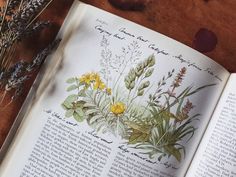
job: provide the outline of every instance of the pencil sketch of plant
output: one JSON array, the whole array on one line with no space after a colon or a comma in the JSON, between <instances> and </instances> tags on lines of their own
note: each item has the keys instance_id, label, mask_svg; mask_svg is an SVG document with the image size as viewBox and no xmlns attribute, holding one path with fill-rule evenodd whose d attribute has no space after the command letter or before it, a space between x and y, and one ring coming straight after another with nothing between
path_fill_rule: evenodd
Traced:
<instances>
[{"instance_id":1,"label":"pencil sketch of plant","mask_svg":"<svg viewBox=\"0 0 236 177\"><path fill-rule=\"evenodd\" d=\"M177 73L174 69L167 73L167 76L162 77L156 86L151 83L151 79L155 72L156 58L153 54L143 60L140 59L142 53L141 52L137 42L133 42L126 48L122 48L122 55L113 57L112 50L109 49L109 41L104 37L101 43L102 50L101 55L101 72L89 72L77 77L70 78L66 81L69 85L67 91L71 93L62 104L63 108L66 110L65 117L69 118L72 117L79 122L85 121L93 128L104 133L109 132L126 140L127 144L152 158L156 157L160 160L164 157L173 157L180 162L185 154L185 145L192 137L196 129L192 123L201 115L199 114L192 115L191 112L195 107L191 101L191 96L206 88L215 85L213 84L205 85L194 89L193 85L182 88L184 79L187 75L187 70L184 66ZM149 91L154 88L154 93Z\"/></svg>"}]
</instances>

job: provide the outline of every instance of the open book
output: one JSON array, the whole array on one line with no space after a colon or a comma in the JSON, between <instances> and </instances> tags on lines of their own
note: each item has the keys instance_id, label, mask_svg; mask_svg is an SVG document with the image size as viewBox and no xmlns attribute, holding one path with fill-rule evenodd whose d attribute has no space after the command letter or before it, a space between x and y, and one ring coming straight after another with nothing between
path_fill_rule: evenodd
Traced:
<instances>
[{"instance_id":1,"label":"open book","mask_svg":"<svg viewBox=\"0 0 236 177\"><path fill-rule=\"evenodd\" d=\"M230 73L212 60L190 48L167 37L121 18L80 2L75 2L58 36L62 41L56 52L48 58L17 118L16 125L21 122L17 131L12 130L1 153L0 177L23 177L42 176L52 177L57 176L72 177L173 177L236 176L236 111L236 75ZM8 146L13 134L15 135L12 143Z\"/></svg>"}]
</instances>

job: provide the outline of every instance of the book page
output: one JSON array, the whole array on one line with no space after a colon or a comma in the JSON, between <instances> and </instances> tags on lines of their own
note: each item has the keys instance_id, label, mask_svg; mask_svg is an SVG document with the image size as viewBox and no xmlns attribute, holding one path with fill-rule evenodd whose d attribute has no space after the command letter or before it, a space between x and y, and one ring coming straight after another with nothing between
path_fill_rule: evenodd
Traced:
<instances>
[{"instance_id":1,"label":"book page","mask_svg":"<svg viewBox=\"0 0 236 177\"><path fill-rule=\"evenodd\" d=\"M212 119L208 127L198 150L187 174L187 177L194 177L217 176L225 176L232 177L236 176L236 147L235 149L236 141L236 112L236 87L235 89L236 81L236 74L232 74L226 86L226 87L213 115Z\"/></svg>"},{"instance_id":2,"label":"book page","mask_svg":"<svg viewBox=\"0 0 236 177\"><path fill-rule=\"evenodd\" d=\"M56 54L49 59L52 63L46 72L45 78L41 84L33 105L29 110L14 142L0 168L0 177L35 176L62 176L115 177L119 176L132 177L148 176L153 177L179 177L184 176L219 98L229 75L225 69L208 58L184 45L177 42L165 36L116 16L90 6L84 6L81 19L77 18L77 13L68 19L73 28L69 32L69 37L63 40Z\"/></svg>"}]
</instances>

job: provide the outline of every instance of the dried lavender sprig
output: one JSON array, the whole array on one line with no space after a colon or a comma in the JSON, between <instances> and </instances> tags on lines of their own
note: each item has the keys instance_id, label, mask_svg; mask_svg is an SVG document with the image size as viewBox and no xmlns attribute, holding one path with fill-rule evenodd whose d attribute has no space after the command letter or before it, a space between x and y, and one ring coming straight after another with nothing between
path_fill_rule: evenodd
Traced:
<instances>
[{"instance_id":1,"label":"dried lavender sprig","mask_svg":"<svg viewBox=\"0 0 236 177\"><path fill-rule=\"evenodd\" d=\"M50 21L39 21L37 22L30 27L24 31L23 32L22 34L18 34L18 40L20 40L24 37L32 36L34 34L46 28L50 27L51 24Z\"/></svg>"},{"instance_id":2,"label":"dried lavender sprig","mask_svg":"<svg viewBox=\"0 0 236 177\"><path fill-rule=\"evenodd\" d=\"M5 49L6 49L13 44L13 41L10 39L9 34L5 34L1 36L0 43L0 50Z\"/></svg>"},{"instance_id":3,"label":"dried lavender sprig","mask_svg":"<svg viewBox=\"0 0 236 177\"><path fill-rule=\"evenodd\" d=\"M0 104L2 104L6 95L10 90L15 89L15 94L11 97L11 101L3 107L5 108L21 95L22 92L23 94L23 86L26 80L30 79L30 72L31 72L39 67L42 63L46 57L46 56L50 54L55 47L57 47L61 40L59 39L58 39L53 42L46 48L39 53L33 60L30 64L22 60L19 62L15 64L9 69L7 71L0 69L0 75L2 79L0 81L0 88L4 88L4 92L2 96L0 96L1 100L0 99Z\"/></svg>"},{"instance_id":4,"label":"dried lavender sprig","mask_svg":"<svg viewBox=\"0 0 236 177\"><path fill-rule=\"evenodd\" d=\"M21 60L22 61L18 62L11 67L7 70L3 70L3 68L1 73L0 71L0 88L4 87L8 84L10 83L8 82L14 82L12 81L16 80L23 75L24 75L24 74L26 70L27 63Z\"/></svg>"},{"instance_id":5,"label":"dried lavender sprig","mask_svg":"<svg viewBox=\"0 0 236 177\"><path fill-rule=\"evenodd\" d=\"M7 71L5 71L5 70L0 68L0 89L2 89L5 85L7 81Z\"/></svg>"},{"instance_id":6,"label":"dried lavender sprig","mask_svg":"<svg viewBox=\"0 0 236 177\"><path fill-rule=\"evenodd\" d=\"M6 8L8 8L6 14L6 15L10 16L14 15L15 10L17 9L21 2L21 0L11 0L9 3L8 7Z\"/></svg>"},{"instance_id":7,"label":"dried lavender sprig","mask_svg":"<svg viewBox=\"0 0 236 177\"><path fill-rule=\"evenodd\" d=\"M17 87L14 94L11 98L11 100L2 108L6 108L8 106L15 100L21 96L24 90L23 89L23 84L21 85L19 85L18 88Z\"/></svg>"},{"instance_id":8,"label":"dried lavender sprig","mask_svg":"<svg viewBox=\"0 0 236 177\"><path fill-rule=\"evenodd\" d=\"M53 49L57 47L60 42L60 39L58 39L53 42L46 48L39 53L32 61L33 62L28 63L22 60L18 62L11 67L6 71L5 72L2 68L0 71L0 78L2 82L5 79L9 80L6 82L13 82L22 76L28 74L28 72L30 72L38 68L42 63L48 54L49 55L52 51Z\"/></svg>"},{"instance_id":9,"label":"dried lavender sprig","mask_svg":"<svg viewBox=\"0 0 236 177\"><path fill-rule=\"evenodd\" d=\"M33 0L29 1L25 8L24 7L21 15L21 18L24 20L28 20L28 18L33 16L39 12L44 7L51 1L49 0Z\"/></svg>"},{"instance_id":10,"label":"dried lavender sprig","mask_svg":"<svg viewBox=\"0 0 236 177\"><path fill-rule=\"evenodd\" d=\"M0 30L0 35L2 33L2 29L4 25L5 19L7 18L5 18L7 13L8 7L10 0L7 0L6 4L6 8L4 10L3 14L1 18L3 19L1 19Z\"/></svg>"},{"instance_id":11,"label":"dried lavender sprig","mask_svg":"<svg viewBox=\"0 0 236 177\"><path fill-rule=\"evenodd\" d=\"M37 31L45 28L46 27L47 27L51 24L50 21L40 21L36 22L32 27L32 30L35 31Z\"/></svg>"},{"instance_id":12,"label":"dried lavender sprig","mask_svg":"<svg viewBox=\"0 0 236 177\"><path fill-rule=\"evenodd\" d=\"M5 91L9 91L14 88L17 88L21 85L27 80L31 77L27 75L24 76L20 77L16 79L17 78L11 79L9 79L8 82L5 87Z\"/></svg>"},{"instance_id":13,"label":"dried lavender sprig","mask_svg":"<svg viewBox=\"0 0 236 177\"><path fill-rule=\"evenodd\" d=\"M10 80L13 80L18 78L22 75L23 75L26 70L27 69L25 69L28 64L28 63L22 60L18 62L10 68L8 72L9 72L9 76Z\"/></svg>"},{"instance_id":14,"label":"dried lavender sprig","mask_svg":"<svg viewBox=\"0 0 236 177\"><path fill-rule=\"evenodd\" d=\"M62 39L58 39L54 41L50 44L50 45L38 54L28 66L28 67L25 69L29 72L33 71L35 69L42 64L42 63L48 54L49 55L52 51L52 50L58 46L61 40Z\"/></svg>"},{"instance_id":15,"label":"dried lavender sprig","mask_svg":"<svg viewBox=\"0 0 236 177\"><path fill-rule=\"evenodd\" d=\"M32 19L37 16L40 11L46 6L48 6L46 5L52 1L49 0L32 0L24 7L23 8L23 9L14 15L12 20L9 24L10 29L14 31L20 31L27 28Z\"/></svg>"}]
</instances>

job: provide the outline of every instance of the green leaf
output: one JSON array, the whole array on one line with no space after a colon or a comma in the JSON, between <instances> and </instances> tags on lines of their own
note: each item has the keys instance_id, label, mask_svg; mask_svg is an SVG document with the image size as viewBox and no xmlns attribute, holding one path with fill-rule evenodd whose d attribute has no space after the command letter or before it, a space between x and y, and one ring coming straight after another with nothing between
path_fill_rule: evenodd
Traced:
<instances>
[{"instance_id":1,"label":"green leaf","mask_svg":"<svg viewBox=\"0 0 236 177\"><path fill-rule=\"evenodd\" d=\"M75 82L76 82L76 78L74 77L72 78L67 79L66 83L71 84Z\"/></svg>"},{"instance_id":2,"label":"green leaf","mask_svg":"<svg viewBox=\"0 0 236 177\"><path fill-rule=\"evenodd\" d=\"M127 143L132 144L134 144L142 142L145 142L149 140L149 137L150 135L143 132L139 130L135 129L133 129L131 134L129 138L129 142Z\"/></svg>"},{"instance_id":3,"label":"green leaf","mask_svg":"<svg viewBox=\"0 0 236 177\"><path fill-rule=\"evenodd\" d=\"M126 126L123 120L121 119L123 118L115 118L117 119L116 122L115 128L115 132L119 134L117 135L120 135L122 138L127 137L127 131Z\"/></svg>"},{"instance_id":4,"label":"green leaf","mask_svg":"<svg viewBox=\"0 0 236 177\"><path fill-rule=\"evenodd\" d=\"M80 92L79 90L78 96L83 97L87 96L86 95L85 90L81 90Z\"/></svg>"},{"instance_id":5,"label":"green leaf","mask_svg":"<svg viewBox=\"0 0 236 177\"><path fill-rule=\"evenodd\" d=\"M128 76L126 76L124 80L126 88L129 89L130 89L130 82L131 82Z\"/></svg>"},{"instance_id":6,"label":"green leaf","mask_svg":"<svg viewBox=\"0 0 236 177\"><path fill-rule=\"evenodd\" d=\"M68 96L65 101L65 102L69 103L73 103L73 102L77 101L78 97L78 95L74 94L69 96Z\"/></svg>"},{"instance_id":7,"label":"green leaf","mask_svg":"<svg viewBox=\"0 0 236 177\"><path fill-rule=\"evenodd\" d=\"M99 114L98 114L94 116L92 116L89 120L89 124L93 124L94 123L100 119L103 119L103 116Z\"/></svg>"},{"instance_id":8,"label":"green leaf","mask_svg":"<svg viewBox=\"0 0 236 177\"><path fill-rule=\"evenodd\" d=\"M61 105L64 110L68 110L68 109L64 104L63 102Z\"/></svg>"},{"instance_id":9,"label":"green leaf","mask_svg":"<svg viewBox=\"0 0 236 177\"><path fill-rule=\"evenodd\" d=\"M78 89L78 86L76 85L72 85L68 87L67 90L68 92L74 90Z\"/></svg>"},{"instance_id":10,"label":"green leaf","mask_svg":"<svg viewBox=\"0 0 236 177\"><path fill-rule=\"evenodd\" d=\"M152 115L155 120L164 121L162 120L168 121L172 118L174 118L175 120L176 116L168 110L163 109L161 110L157 110L154 106L153 109L151 111Z\"/></svg>"},{"instance_id":11,"label":"green leaf","mask_svg":"<svg viewBox=\"0 0 236 177\"><path fill-rule=\"evenodd\" d=\"M84 116L84 110L83 112L82 108L78 107L79 108L76 108L75 112L80 116Z\"/></svg>"},{"instance_id":12,"label":"green leaf","mask_svg":"<svg viewBox=\"0 0 236 177\"><path fill-rule=\"evenodd\" d=\"M83 107L88 108L95 108L97 106L92 103L90 103L86 102Z\"/></svg>"},{"instance_id":13,"label":"green leaf","mask_svg":"<svg viewBox=\"0 0 236 177\"><path fill-rule=\"evenodd\" d=\"M96 109L90 109L86 111L87 116L88 115L96 113L98 113L98 110Z\"/></svg>"},{"instance_id":14,"label":"green leaf","mask_svg":"<svg viewBox=\"0 0 236 177\"><path fill-rule=\"evenodd\" d=\"M164 111L162 115L165 117L165 120L169 120L171 118L176 118L176 116L172 113L169 111Z\"/></svg>"},{"instance_id":15,"label":"green leaf","mask_svg":"<svg viewBox=\"0 0 236 177\"><path fill-rule=\"evenodd\" d=\"M158 140L159 142L160 137L159 136L158 128L157 127L153 127L155 128L152 128L150 137L150 141L154 147L155 145L156 147Z\"/></svg>"},{"instance_id":16,"label":"green leaf","mask_svg":"<svg viewBox=\"0 0 236 177\"><path fill-rule=\"evenodd\" d=\"M85 103L85 101L81 100L80 100L76 102L76 107L78 107L83 108Z\"/></svg>"},{"instance_id":17,"label":"green leaf","mask_svg":"<svg viewBox=\"0 0 236 177\"><path fill-rule=\"evenodd\" d=\"M130 81L134 81L136 77L135 73L135 69L133 68L129 71L128 76L130 80Z\"/></svg>"},{"instance_id":18,"label":"green leaf","mask_svg":"<svg viewBox=\"0 0 236 177\"><path fill-rule=\"evenodd\" d=\"M151 76L153 74L154 70L154 68L151 68L150 70L149 68L145 74L145 76L146 78Z\"/></svg>"},{"instance_id":19,"label":"green leaf","mask_svg":"<svg viewBox=\"0 0 236 177\"><path fill-rule=\"evenodd\" d=\"M127 125L132 129L132 133L130 135L129 140L129 144L135 144L141 142L145 142L149 140L150 134L150 127L146 125L139 125L135 123L131 122L126 122Z\"/></svg>"},{"instance_id":20,"label":"green leaf","mask_svg":"<svg viewBox=\"0 0 236 177\"><path fill-rule=\"evenodd\" d=\"M155 65L155 57L152 53L151 57L150 55L147 60L148 60L148 66L151 67Z\"/></svg>"},{"instance_id":21,"label":"green leaf","mask_svg":"<svg viewBox=\"0 0 236 177\"><path fill-rule=\"evenodd\" d=\"M143 96L144 92L144 89L140 90L139 90L137 94L137 96Z\"/></svg>"},{"instance_id":22,"label":"green leaf","mask_svg":"<svg viewBox=\"0 0 236 177\"><path fill-rule=\"evenodd\" d=\"M66 110L71 109L73 107L72 103L70 103L66 101L65 101L62 103L62 107Z\"/></svg>"},{"instance_id":23,"label":"green leaf","mask_svg":"<svg viewBox=\"0 0 236 177\"><path fill-rule=\"evenodd\" d=\"M130 90L132 90L135 86L135 81L132 81L130 84Z\"/></svg>"},{"instance_id":24,"label":"green leaf","mask_svg":"<svg viewBox=\"0 0 236 177\"><path fill-rule=\"evenodd\" d=\"M181 112L182 105L184 101L184 98L180 99L178 107L176 113L176 115L179 115Z\"/></svg>"},{"instance_id":25,"label":"green leaf","mask_svg":"<svg viewBox=\"0 0 236 177\"><path fill-rule=\"evenodd\" d=\"M181 160L181 156L180 149L177 148L171 145L167 145L169 146L165 146L165 150L169 153L167 154L173 155L176 159L177 160L180 162Z\"/></svg>"},{"instance_id":26,"label":"green leaf","mask_svg":"<svg viewBox=\"0 0 236 177\"><path fill-rule=\"evenodd\" d=\"M85 118L86 117L82 116L76 112L74 112L73 116L76 121L81 122L85 119Z\"/></svg>"},{"instance_id":27,"label":"green leaf","mask_svg":"<svg viewBox=\"0 0 236 177\"><path fill-rule=\"evenodd\" d=\"M74 112L75 111L71 109L67 111L66 110L65 117L67 117L68 118L73 116Z\"/></svg>"},{"instance_id":28,"label":"green leaf","mask_svg":"<svg viewBox=\"0 0 236 177\"><path fill-rule=\"evenodd\" d=\"M187 97L196 93L203 89L207 88L208 87L214 86L217 84L210 84L208 85L202 86L187 94L186 97Z\"/></svg>"}]
</instances>

